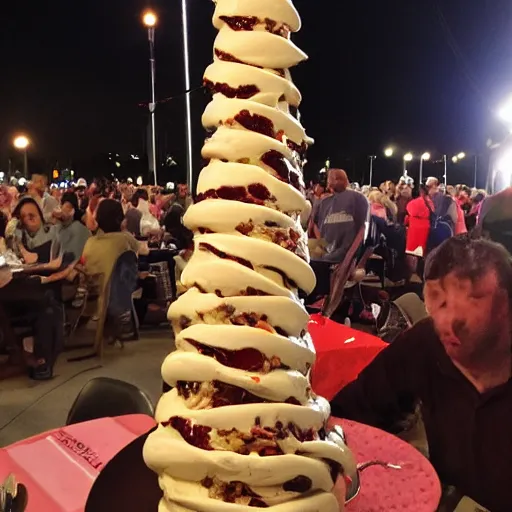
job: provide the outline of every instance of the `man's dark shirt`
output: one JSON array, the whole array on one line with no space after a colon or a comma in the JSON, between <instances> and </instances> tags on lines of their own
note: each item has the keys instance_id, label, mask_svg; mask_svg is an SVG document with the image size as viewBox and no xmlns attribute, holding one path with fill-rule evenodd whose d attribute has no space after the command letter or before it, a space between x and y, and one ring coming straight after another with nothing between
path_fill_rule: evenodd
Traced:
<instances>
[{"instance_id":1,"label":"man's dark shirt","mask_svg":"<svg viewBox=\"0 0 512 512\"><path fill-rule=\"evenodd\" d=\"M432 319L427 319L413 327L382 352L361 374L358 380L343 389L331 403L333 415L354 420L391 431L407 412L412 412L415 402L420 401L429 445L430 459L443 483L455 486L460 491L493 512L512 512L512 380L484 394L480 394L455 366L447 355L433 327Z\"/></svg>"}]
</instances>

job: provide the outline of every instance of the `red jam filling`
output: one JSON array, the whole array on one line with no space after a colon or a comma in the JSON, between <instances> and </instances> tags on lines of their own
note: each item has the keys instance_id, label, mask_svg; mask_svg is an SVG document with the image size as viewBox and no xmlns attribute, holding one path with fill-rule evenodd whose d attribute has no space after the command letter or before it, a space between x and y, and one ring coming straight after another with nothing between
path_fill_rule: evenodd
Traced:
<instances>
[{"instance_id":1,"label":"red jam filling","mask_svg":"<svg viewBox=\"0 0 512 512\"><path fill-rule=\"evenodd\" d=\"M280 27L278 22L267 18L262 22L258 17L252 16L220 16L220 19L226 23L233 31L253 31L258 24L265 23L265 30L270 33L286 38L288 38L290 34L290 29L287 25L283 24Z\"/></svg>"},{"instance_id":2,"label":"red jam filling","mask_svg":"<svg viewBox=\"0 0 512 512\"><path fill-rule=\"evenodd\" d=\"M222 259L230 260L240 264L252 270L254 268L251 262L243 258L231 255L223 251L218 249L209 243L201 242L199 245L199 249L213 254Z\"/></svg>"},{"instance_id":3,"label":"red jam filling","mask_svg":"<svg viewBox=\"0 0 512 512\"><path fill-rule=\"evenodd\" d=\"M256 132L265 135L269 137L274 138L275 135L274 124L271 120L265 117L258 114L252 114L247 110L242 110L235 116L234 120L248 130Z\"/></svg>"},{"instance_id":4,"label":"red jam filling","mask_svg":"<svg viewBox=\"0 0 512 512\"><path fill-rule=\"evenodd\" d=\"M271 368L272 362L277 365L271 369L286 369L288 368L280 364L280 360L272 361L259 351L252 348L248 348L237 350L229 350L205 345L190 339L185 340L193 345L197 349L200 354L213 358L221 364L228 367L251 372L261 372L265 370L265 366Z\"/></svg>"},{"instance_id":5,"label":"red jam filling","mask_svg":"<svg viewBox=\"0 0 512 512\"><path fill-rule=\"evenodd\" d=\"M269 200L273 197L268 189L263 184L250 184L247 188L242 186L223 186L216 189L210 189L197 195L196 202L200 202L207 199L221 199L230 200L259 205L264 205L265 201Z\"/></svg>"},{"instance_id":6,"label":"red jam filling","mask_svg":"<svg viewBox=\"0 0 512 512\"><path fill-rule=\"evenodd\" d=\"M229 98L249 99L260 92L260 89L255 85L242 85L236 88L231 87L226 83L215 83L209 80L204 79L203 83L206 88L213 94L219 93Z\"/></svg>"}]
</instances>

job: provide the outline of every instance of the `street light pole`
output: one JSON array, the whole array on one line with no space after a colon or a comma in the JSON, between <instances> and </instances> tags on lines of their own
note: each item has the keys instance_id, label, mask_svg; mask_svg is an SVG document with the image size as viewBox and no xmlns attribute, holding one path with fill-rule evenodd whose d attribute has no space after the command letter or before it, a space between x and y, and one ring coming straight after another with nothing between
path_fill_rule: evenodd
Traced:
<instances>
[{"instance_id":1,"label":"street light pole","mask_svg":"<svg viewBox=\"0 0 512 512\"><path fill-rule=\"evenodd\" d=\"M477 186L477 182L478 166L478 155L475 154L474 159L474 187L476 190Z\"/></svg>"},{"instance_id":2,"label":"street light pole","mask_svg":"<svg viewBox=\"0 0 512 512\"><path fill-rule=\"evenodd\" d=\"M24 161L24 177L27 178L28 176L28 154L27 149L26 147L23 151Z\"/></svg>"},{"instance_id":3,"label":"street light pole","mask_svg":"<svg viewBox=\"0 0 512 512\"><path fill-rule=\"evenodd\" d=\"M373 177L373 163L376 158L376 156L375 155L371 155L369 156L370 164L370 169L369 184L370 188L372 187Z\"/></svg>"},{"instance_id":4,"label":"street light pole","mask_svg":"<svg viewBox=\"0 0 512 512\"><path fill-rule=\"evenodd\" d=\"M420 158L419 180L420 185L423 181L423 168L424 162L430 160L431 156L430 153L426 152L428 153L423 153Z\"/></svg>"},{"instance_id":5,"label":"street light pole","mask_svg":"<svg viewBox=\"0 0 512 512\"><path fill-rule=\"evenodd\" d=\"M443 155L444 167L444 182L445 188L447 185L447 154Z\"/></svg>"},{"instance_id":6,"label":"street light pole","mask_svg":"<svg viewBox=\"0 0 512 512\"><path fill-rule=\"evenodd\" d=\"M155 40L155 28L157 21L156 15L153 12L149 11L144 14L143 21L148 30L148 36L150 60L151 88L151 102L149 103L149 107L151 127L151 143L150 166L154 176L154 184L157 185L157 164L156 141L156 124L155 120L156 100L155 84L156 80Z\"/></svg>"},{"instance_id":7,"label":"street light pole","mask_svg":"<svg viewBox=\"0 0 512 512\"><path fill-rule=\"evenodd\" d=\"M186 92L185 96L186 116L186 135L187 157L187 184L189 188L189 191L192 191L193 183L193 159L192 136L191 107L190 91L191 87L190 82L190 69L189 56L188 33L188 23L187 0L182 0L182 15L183 37L184 61L185 86Z\"/></svg>"}]
</instances>

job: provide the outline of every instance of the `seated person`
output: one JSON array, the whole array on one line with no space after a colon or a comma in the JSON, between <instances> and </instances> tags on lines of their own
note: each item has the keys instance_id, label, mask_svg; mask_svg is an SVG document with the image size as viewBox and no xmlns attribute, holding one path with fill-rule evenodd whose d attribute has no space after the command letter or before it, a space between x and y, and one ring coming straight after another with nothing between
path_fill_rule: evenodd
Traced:
<instances>
[{"instance_id":1,"label":"seated person","mask_svg":"<svg viewBox=\"0 0 512 512\"><path fill-rule=\"evenodd\" d=\"M48 263L51 259L52 248L54 244L58 244L58 234L56 226L45 223L43 213L37 202L32 197L23 197L13 211L13 217L18 219L18 224L15 234L15 241L23 253L23 249L37 254L37 259L31 260L26 254L21 254L28 263L33 263L36 261L40 263Z\"/></svg>"},{"instance_id":2,"label":"seated person","mask_svg":"<svg viewBox=\"0 0 512 512\"><path fill-rule=\"evenodd\" d=\"M105 280L107 281L119 256L126 251L132 251L138 254L143 254L148 252L144 245L139 243L131 233L122 230L124 215L123 209L121 203L112 199L105 199L99 203L96 214L96 220L99 230L95 236L89 238L86 243L83 252L83 261L87 275L103 275Z\"/></svg>"},{"instance_id":3,"label":"seated person","mask_svg":"<svg viewBox=\"0 0 512 512\"><path fill-rule=\"evenodd\" d=\"M331 169L328 174L328 188L332 191L332 195L322 199L315 208L313 219L313 230L317 239L321 239L325 245L325 252L321 255L312 256L311 265L317 277L317 285L311 296L312 300L320 296L327 295L330 290L330 274L332 265L343 261L361 228L363 228L368 218L368 201L361 193L350 189L347 175L345 171L338 169Z\"/></svg>"},{"instance_id":4,"label":"seated person","mask_svg":"<svg viewBox=\"0 0 512 512\"><path fill-rule=\"evenodd\" d=\"M180 282L182 273L191 257L194 249L193 232L186 227L183 223L184 208L179 204L175 202L170 208L163 221L166 234L170 237L170 243L174 245L180 251L178 255L174 256L175 268L175 273L174 280L176 288L180 287L180 290L173 290L175 297L178 292L182 293L183 289Z\"/></svg>"},{"instance_id":5,"label":"seated person","mask_svg":"<svg viewBox=\"0 0 512 512\"><path fill-rule=\"evenodd\" d=\"M358 379L339 392L331 403L333 415L353 420L394 432L405 415L414 411L419 403L425 426L431 461L443 483L457 488L461 495L466 495L493 512L510 511L510 491L508 487L512 470L512 338L510 326L512 319L512 267L507 253L502 246L486 240L472 240L464 236L451 238L439 246L427 259L425 271L425 301L430 317L418 323L382 352L360 375Z\"/></svg>"},{"instance_id":6,"label":"seated person","mask_svg":"<svg viewBox=\"0 0 512 512\"><path fill-rule=\"evenodd\" d=\"M33 348L33 357L30 362L29 377L34 380L48 380L52 378L54 365L62 349L64 336L63 327L63 305L57 300L53 289L41 286L39 279L21 277L22 281L15 279L8 268L0 268L0 301L5 311L5 321L21 315L28 325L32 325L34 341ZM4 323L0 327L9 329Z\"/></svg>"},{"instance_id":7,"label":"seated person","mask_svg":"<svg viewBox=\"0 0 512 512\"><path fill-rule=\"evenodd\" d=\"M82 214L78 207L78 198L73 192L63 194L61 202L62 206L60 210L54 211L54 217L61 222L56 226L61 247L64 252L72 255L73 261L77 261L81 258L85 245L91 234L84 224L81 222Z\"/></svg>"}]
</instances>

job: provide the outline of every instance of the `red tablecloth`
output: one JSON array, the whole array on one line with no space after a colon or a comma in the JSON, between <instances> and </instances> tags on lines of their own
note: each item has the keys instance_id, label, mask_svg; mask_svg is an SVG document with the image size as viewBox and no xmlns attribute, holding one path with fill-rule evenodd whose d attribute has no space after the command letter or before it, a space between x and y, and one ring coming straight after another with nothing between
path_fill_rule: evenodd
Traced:
<instances>
[{"instance_id":1,"label":"red tablecloth","mask_svg":"<svg viewBox=\"0 0 512 512\"><path fill-rule=\"evenodd\" d=\"M153 428L155 424L153 418L143 415L132 415L116 418L105 418L58 429L25 440L0 450L0 483L12 472L27 487L29 500L26 512L83 512L90 490L101 469L122 449L136 438Z\"/></svg>"},{"instance_id":2,"label":"red tablecloth","mask_svg":"<svg viewBox=\"0 0 512 512\"><path fill-rule=\"evenodd\" d=\"M402 466L401 470L389 469L377 466L371 467L361 473L361 489L359 495L345 507L345 512L434 512L438 507L441 497L441 487L439 479L433 467L415 448L396 437L374 428L354 422L331 418L330 425L341 425L346 435L348 444L359 464L373 460L378 460Z\"/></svg>"},{"instance_id":3,"label":"red tablecloth","mask_svg":"<svg viewBox=\"0 0 512 512\"><path fill-rule=\"evenodd\" d=\"M330 400L345 386L357 378L359 374L376 356L376 355L388 345L377 337L367 333L359 331L325 318L318 314L314 314L310 317L309 328L317 354L316 362L312 369L311 377L313 390L318 394Z\"/></svg>"},{"instance_id":4,"label":"red tablecloth","mask_svg":"<svg viewBox=\"0 0 512 512\"><path fill-rule=\"evenodd\" d=\"M149 431L155 424L152 418L140 414L116 418L106 418L62 428L36 436L0 450L0 482L12 471L27 488L29 497L27 512L83 512L91 488L101 469L120 451L137 437ZM375 459L402 465L402 470L389 470L378 467L366 469L361 478L361 491L358 497L346 507L346 512L387 512L391 510L417 512L433 512L440 498L440 485L434 470L426 459L412 447L395 437L378 430L352 422L333 418L330 424L342 424L349 444L359 463Z\"/></svg>"}]
</instances>

